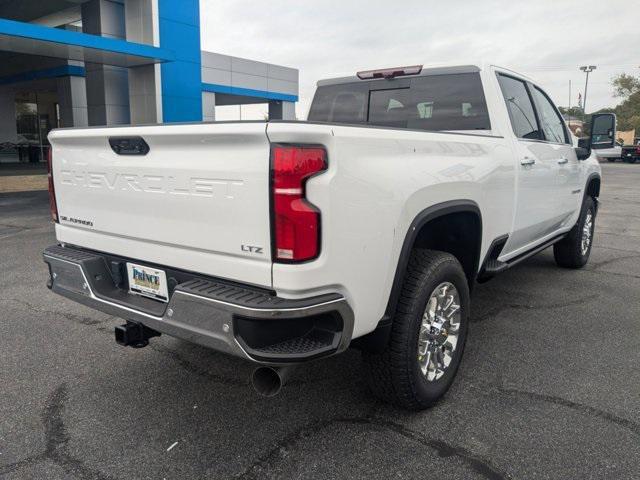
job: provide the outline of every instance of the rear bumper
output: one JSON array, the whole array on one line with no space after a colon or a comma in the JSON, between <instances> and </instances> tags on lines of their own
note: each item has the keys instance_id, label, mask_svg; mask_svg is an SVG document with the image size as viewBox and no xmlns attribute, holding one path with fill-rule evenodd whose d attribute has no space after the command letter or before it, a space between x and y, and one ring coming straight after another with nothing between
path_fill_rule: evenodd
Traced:
<instances>
[{"instance_id":1,"label":"rear bumper","mask_svg":"<svg viewBox=\"0 0 640 480\"><path fill-rule=\"evenodd\" d=\"M343 351L349 346L353 329L353 312L344 298L338 294L327 294L305 299L285 299L264 291L196 276L177 284L170 295L168 304L129 293L125 282L118 284L112 273L112 259L108 263L105 255L56 244L43 252L44 261L49 265L50 275L49 288L59 294L100 311L141 324L151 329L261 364L275 365L300 362L331 355Z\"/></svg>"}]
</instances>

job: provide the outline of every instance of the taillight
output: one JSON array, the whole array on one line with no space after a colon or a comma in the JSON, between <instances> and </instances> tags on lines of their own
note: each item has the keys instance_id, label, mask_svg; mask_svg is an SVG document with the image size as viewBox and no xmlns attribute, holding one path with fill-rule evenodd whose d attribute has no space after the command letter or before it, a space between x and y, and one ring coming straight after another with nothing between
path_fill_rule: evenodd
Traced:
<instances>
[{"instance_id":1,"label":"taillight","mask_svg":"<svg viewBox=\"0 0 640 480\"><path fill-rule=\"evenodd\" d=\"M272 186L274 260L284 262L299 262L313 259L319 255L320 247L320 213L317 208L307 201L305 197L305 182L313 175L326 170L327 166L326 150L322 147L312 146L276 145L272 145L271 154Z\"/></svg>"},{"instance_id":2,"label":"taillight","mask_svg":"<svg viewBox=\"0 0 640 480\"><path fill-rule=\"evenodd\" d=\"M48 171L47 175L48 181L48 186L50 206L50 210L52 219L56 222L58 221L58 214L53 180L52 165L52 148L53 147L49 146L47 156L47 161Z\"/></svg>"}]
</instances>

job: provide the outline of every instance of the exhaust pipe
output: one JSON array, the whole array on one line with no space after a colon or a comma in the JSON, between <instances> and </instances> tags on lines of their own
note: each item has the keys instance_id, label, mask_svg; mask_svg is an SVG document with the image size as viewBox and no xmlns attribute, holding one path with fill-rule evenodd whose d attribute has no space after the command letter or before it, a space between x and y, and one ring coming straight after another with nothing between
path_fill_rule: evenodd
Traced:
<instances>
[{"instance_id":1,"label":"exhaust pipe","mask_svg":"<svg viewBox=\"0 0 640 480\"><path fill-rule=\"evenodd\" d=\"M279 393L289 377L293 369L293 366L281 367L276 367L260 366L253 371L251 379L252 384L256 392L263 397L274 397Z\"/></svg>"},{"instance_id":2,"label":"exhaust pipe","mask_svg":"<svg viewBox=\"0 0 640 480\"><path fill-rule=\"evenodd\" d=\"M140 323L132 322L127 322L125 325L115 326L115 339L117 343L123 346L130 346L134 348L143 348L149 344L149 339L153 337L160 336L160 332L158 332L145 326Z\"/></svg>"}]
</instances>

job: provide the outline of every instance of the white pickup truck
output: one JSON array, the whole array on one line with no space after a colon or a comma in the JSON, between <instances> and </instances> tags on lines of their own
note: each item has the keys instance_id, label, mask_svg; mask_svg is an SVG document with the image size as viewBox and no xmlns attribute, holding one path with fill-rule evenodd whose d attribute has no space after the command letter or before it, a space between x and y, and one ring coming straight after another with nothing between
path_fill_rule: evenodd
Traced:
<instances>
[{"instance_id":1,"label":"white pickup truck","mask_svg":"<svg viewBox=\"0 0 640 480\"><path fill-rule=\"evenodd\" d=\"M50 197L58 244L43 251L50 271L49 287L58 294L127 320L114 333L119 344L141 347L161 332L257 363L253 385L266 396L277 393L289 366L342 352L350 346L360 348L373 394L410 410L428 407L447 391L460 365L470 314L473 284L484 281L553 244L557 264L576 269L588 262L601 182L600 168L590 149L611 147L615 138L615 116L594 114L591 138L576 144L549 96L534 81L501 67L464 65L438 68L407 67L359 72L356 76L320 81L306 121L224 122L55 130L51 132Z\"/></svg>"}]
</instances>

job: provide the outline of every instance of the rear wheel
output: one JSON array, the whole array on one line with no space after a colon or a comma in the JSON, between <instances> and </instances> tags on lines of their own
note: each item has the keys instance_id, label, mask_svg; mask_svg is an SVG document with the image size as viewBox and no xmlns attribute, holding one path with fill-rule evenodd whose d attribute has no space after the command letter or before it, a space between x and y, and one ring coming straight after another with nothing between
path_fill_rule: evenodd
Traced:
<instances>
[{"instance_id":1,"label":"rear wheel","mask_svg":"<svg viewBox=\"0 0 640 480\"><path fill-rule=\"evenodd\" d=\"M378 398L405 408L416 410L427 408L441 398L451 385L461 361L467 332L470 302L466 276L458 260L448 253L426 250L414 250L409 263L404 284L393 321L389 342L384 351L376 354L364 352L365 373L371 390Z\"/></svg>"},{"instance_id":2,"label":"rear wheel","mask_svg":"<svg viewBox=\"0 0 640 480\"><path fill-rule=\"evenodd\" d=\"M566 268L581 268L586 264L589 258L592 246L596 212L595 207L595 203L592 197L588 196L584 200L580 216L576 224L566 237L554 245L554 257L557 265Z\"/></svg>"}]
</instances>

